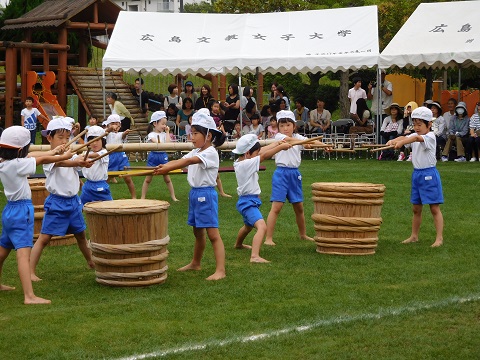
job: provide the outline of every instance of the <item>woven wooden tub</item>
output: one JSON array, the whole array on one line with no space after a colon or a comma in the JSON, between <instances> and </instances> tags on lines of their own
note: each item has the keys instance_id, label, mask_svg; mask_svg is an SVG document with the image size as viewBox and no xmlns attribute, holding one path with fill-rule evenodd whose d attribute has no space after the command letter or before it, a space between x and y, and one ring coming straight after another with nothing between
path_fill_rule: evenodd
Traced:
<instances>
[{"instance_id":1,"label":"woven wooden tub","mask_svg":"<svg viewBox=\"0 0 480 360\"><path fill-rule=\"evenodd\" d=\"M32 201L34 208L34 229L33 242L35 243L38 238L40 234L43 220L45 214L44 211L44 204L45 200L49 194L45 186L45 179L28 179L32 195ZM71 245L76 243L76 239L75 239L73 234L68 234L64 236L53 236L49 242L48 246L56 246Z\"/></svg>"},{"instance_id":2,"label":"woven wooden tub","mask_svg":"<svg viewBox=\"0 0 480 360\"><path fill-rule=\"evenodd\" d=\"M168 255L167 246L169 242L168 229L168 211L169 203L164 201L139 200L117 200L87 203L84 207L85 214L90 236L90 246L95 267L97 282L105 285L133 287L160 284L166 281L168 267L166 263Z\"/></svg>"},{"instance_id":3,"label":"woven wooden tub","mask_svg":"<svg viewBox=\"0 0 480 360\"><path fill-rule=\"evenodd\" d=\"M320 182L312 184L312 191L314 206L314 212L312 216L316 233L315 239L318 253L345 255L367 255L374 254L377 246L379 229L382 222L381 211L385 189L384 184L356 183L346 183Z\"/></svg>"}]
</instances>

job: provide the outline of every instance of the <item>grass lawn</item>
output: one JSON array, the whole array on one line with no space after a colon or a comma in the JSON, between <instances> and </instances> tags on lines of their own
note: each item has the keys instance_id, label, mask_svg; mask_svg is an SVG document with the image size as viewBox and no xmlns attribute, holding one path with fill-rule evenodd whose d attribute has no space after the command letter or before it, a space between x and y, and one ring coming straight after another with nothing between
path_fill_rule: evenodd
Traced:
<instances>
[{"instance_id":1,"label":"grass lawn","mask_svg":"<svg viewBox=\"0 0 480 360\"><path fill-rule=\"evenodd\" d=\"M201 271L181 273L174 270L190 262L194 240L191 228L186 225L188 184L184 175L172 175L179 202L171 204L168 216L170 237L167 280L165 284L143 288L113 288L96 284L94 271L90 271L76 246L52 247L45 249L38 268L38 275L45 280L34 284L36 294L53 300L51 306L24 306L14 253L6 260L2 283L17 286L17 291L0 293L0 359L113 359L122 358L221 359L480 359L480 279L479 205L478 196L480 163L438 163L446 199L442 209L445 221L444 246L434 249L430 247L436 236L430 211L425 208L420 243L405 245L399 243L409 236L411 223L410 187L411 163L387 162L361 159L315 160L305 159L302 164L306 216L309 236L314 236L310 184L319 181L384 183L387 188L382 213L383 220L376 254L368 256L336 256L316 253L314 243L299 240L292 207L287 203L280 215L275 235L276 247L262 247L261 255L272 262L268 264L249 264L249 251L233 250L236 234L243 222L235 209L236 197L219 199L220 232L226 247L227 278L213 283L203 280L215 270L212 247L207 243ZM267 170L260 173L264 218L268 215L273 161L266 161ZM164 182L160 176L150 186L148 198L169 200ZM226 193L235 194L236 184L234 173L222 173L221 177ZM128 193L124 183L110 185L115 199L126 198ZM139 195L143 178L133 178ZM232 162L224 161L221 166L229 166ZM1 206L6 202L2 195ZM251 243L251 234L246 242Z\"/></svg>"}]
</instances>

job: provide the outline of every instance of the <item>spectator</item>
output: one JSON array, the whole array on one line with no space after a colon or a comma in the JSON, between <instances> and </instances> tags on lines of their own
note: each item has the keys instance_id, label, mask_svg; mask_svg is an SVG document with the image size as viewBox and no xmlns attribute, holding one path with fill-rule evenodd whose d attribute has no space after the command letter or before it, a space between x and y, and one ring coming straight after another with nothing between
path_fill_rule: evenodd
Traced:
<instances>
[{"instance_id":1,"label":"spectator","mask_svg":"<svg viewBox=\"0 0 480 360\"><path fill-rule=\"evenodd\" d=\"M261 117L261 122L265 128L266 127L267 127L269 122L272 117L271 110L271 106L269 105L264 105L260 113Z\"/></svg>"},{"instance_id":2,"label":"spectator","mask_svg":"<svg viewBox=\"0 0 480 360\"><path fill-rule=\"evenodd\" d=\"M228 120L236 120L240 112L240 99L238 93L238 86L234 84L229 84L228 89L229 94L227 97L225 103L224 101L225 115L225 119Z\"/></svg>"},{"instance_id":3,"label":"spectator","mask_svg":"<svg viewBox=\"0 0 480 360\"><path fill-rule=\"evenodd\" d=\"M172 83L168 87L168 89L169 95L165 96L164 104L164 108L167 109L170 104L175 104L176 108L177 106L177 111L182 108L182 99L178 94L178 87L177 85Z\"/></svg>"},{"instance_id":4,"label":"spectator","mask_svg":"<svg viewBox=\"0 0 480 360\"><path fill-rule=\"evenodd\" d=\"M350 134L361 133L373 133L373 123L371 119L371 113L364 98L357 99L357 112L354 121L355 125L350 128L349 131Z\"/></svg>"},{"instance_id":5,"label":"spectator","mask_svg":"<svg viewBox=\"0 0 480 360\"><path fill-rule=\"evenodd\" d=\"M191 98L189 97L184 98L182 104L182 109L178 110L176 121L176 125L179 130L179 136L182 136L186 134L186 131L185 126L179 124L184 121L188 122L190 117L192 116L194 112L193 107L193 102Z\"/></svg>"},{"instance_id":6,"label":"spectator","mask_svg":"<svg viewBox=\"0 0 480 360\"><path fill-rule=\"evenodd\" d=\"M295 116L295 120L298 121L302 121L306 124L308 123L309 115L309 110L306 106L305 108L305 104L304 99L300 98L296 100L295 101L295 108L293 112Z\"/></svg>"},{"instance_id":7,"label":"spectator","mask_svg":"<svg viewBox=\"0 0 480 360\"><path fill-rule=\"evenodd\" d=\"M450 128L450 122L453 116L454 118L455 114L455 106L456 108L458 102L457 101L455 98L450 98L447 102L447 107L448 111L443 114L443 118L445 119L447 133Z\"/></svg>"},{"instance_id":8,"label":"spectator","mask_svg":"<svg viewBox=\"0 0 480 360\"><path fill-rule=\"evenodd\" d=\"M475 110L475 114L472 115L470 119L469 128L470 135L468 139L467 146L467 154L471 155L470 162L474 162L478 160L479 156L480 142L480 102L477 102Z\"/></svg>"},{"instance_id":9,"label":"spectator","mask_svg":"<svg viewBox=\"0 0 480 360\"><path fill-rule=\"evenodd\" d=\"M194 86L192 81L186 81L184 86L184 90L185 91L181 92L180 97L182 98L182 102L184 102L186 98L190 98L193 104L195 104L198 99L199 95L194 90Z\"/></svg>"},{"instance_id":10,"label":"spectator","mask_svg":"<svg viewBox=\"0 0 480 360\"><path fill-rule=\"evenodd\" d=\"M249 101L252 101L255 105L255 111L259 110L257 108L256 100L253 96L253 88L246 86L243 91L243 95L240 102L240 108L243 109L244 109Z\"/></svg>"},{"instance_id":11,"label":"spectator","mask_svg":"<svg viewBox=\"0 0 480 360\"><path fill-rule=\"evenodd\" d=\"M380 130L380 134L384 144L390 140L394 139L402 134L403 130L403 120L401 115L402 111L398 103L392 103L390 107L390 115L385 118L383 122ZM386 150L382 151L378 159L381 160L389 160L393 159L394 154L394 150Z\"/></svg>"},{"instance_id":12,"label":"spectator","mask_svg":"<svg viewBox=\"0 0 480 360\"><path fill-rule=\"evenodd\" d=\"M270 120L270 122L267 128L267 138L270 139L274 139L279 130L277 122L276 117L272 117Z\"/></svg>"},{"instance_id":13,"label":"spectator","mask_svg":"<svg viewBox=\"0 0 480 360\"><path fill-rule=\"evenodd\" d=\"M325 103L320 97L316 103L318 107L310 112L310 119L309 123L310 127L310 133L316 133L321 134L330 132L331 118L331 113L325 109Z\"/></svg>"},{"instance_id":14,"label":"spectator","mask_svg":"<svg viewBox=\"0 0 480 360\"><path fill-rule=\"evenodd\" d=\"M277 86L279 86L277 82L273 82L271 86L271 91L269 99L269 104L272 104L276 102L280 97L276 92Z\"/></svg>"},{"instance_id":15,"label":"spectator","mask_svg":"<svg viewBox=\"0 0 480 360\"><path fill-rule=\"evenodd\" d=\"M134 121L129 111L121 102L117 100L117 95L112 92L106 95L106 101L109 106L111 110L111 115L115 114L119 115L121 122L121 126L119 131L120 133L124 132L129 129L130 129L131 125L134 125Z\"/></svg>"},{"instance_id":16,"label":"spectator","mask_svg":"<svg viewBox=\"0 0 480 360\"><path fill-rule=\"evenodd\" d=\"M411 101L405 106L404 110L403 119L403 135L407 135L410 134L413 130L413 121L411 115L414 109L418 108L418 104L413 101Z\"/></svg>"},{"instance_id":17,"label":"spectator","mask_svg":"<svg viewBox=\"0 0 480 360\"><path fill-rule=\"evenodd\" d=\"M285 110L290 110L290 102L287 94L282 85L278 85L275 90L277 101L278 103L278 99L283 99L285 102ZM280 110L282 110L281 108Z\"/></svg>"},{"instance_id":18,"label":"spectator","mask_svg":"<svg viewBox=\"0 0 480 360\"><path fill-rule=\"evenodd\" d=\"M31 144L35 144L36 135L37 131L38 117L45 119L48 123L49 119L47 117L43 116L37 108L33 106L34 100L32 97L27 97L25 101L25 108L21 112L21 126L25 127L26 129L30 131L31 139Z\"/></svg>"},{"instance_id":19,"label":"spectator","mask_svg":"<svg viewBox=\"0 0 480 360\"><path fill-rule=\"evenodd\" d=\"M357 77L353 77L353 85L354 85L348 92L348 97L350 100L350 118L354 121L357 116L357 105L356 103L359 98L367 99L367 96L365 90L361 88L362 83L361 78Z\"/></svg>"},{"instance_id":20,"label":"spectator","mask_svg":"<svg viewBox=\"0 0 480 360\"><path fill-rule=\"evenodd\" d=\"M146 117L148 116L149 102L149 96L147 92L142 90L142 88L144 84L144 80L141 78L136 78L134 84L134 88L130 90L132 94L135 98L139 104L142 114Z\"/></svg>"},{"instance_id":21,"label":"spectator","mask_svg":"<svg viewBox=\"0 0 480 360\"><path fill-rule=\"evenodd\" d=\"M382 123L383 119L388 115L388 111L393 100L393 87L392 83L385 79L386 75L385 70L381 70L381 78L380 83L377 87L376 81L369 83L368 88L367 99L372 100L371 107L371 111L375 120L376 118L376 125ZM380 105L379 103L379 94L380 96ZM378 110L378 104L381 107Z\"/></svg>"},{"instance_id":22,"label":"spectator","mask_svg":"<svg viewBox=\"0 0 480 360\"><path fill-rule=\"evenodd\" d=\"M195 107L194 107L196 111L202 108L206 108L208 109L211 105L211 103L214 99L212 95L211 94L211 89L209 85L208 84L204 84L201 89L201 93L200 96L195 103Z\"/></svg>"},{"instance_id":23,"label":"spectator","mask_svg":"<svg viewBox=\"0 0 480 360\"><path fill-rule=\"evenodd\" d=\"M456 162L466 162L465 153L465 147L469 137L469 119L465 102L459 102L455 109L455 115L451 118L448 132L447 141L444 149L442 155L442 161L447 162L449 159L449 154L453 144L457 145L456 146Z\"/></svg>"},{"instance_id":24,"label":"spectator","mask_svg":"<svg viewBox=\"0 0 480 360\"><path fill-rule=\"evenodd\" d=\"M432 102L428 107L432 111L433 117L432 131L433 131L436 138L436 143L437 149L436 153L438 158L440 158L440 155L446 143L447 134L447 130L445 120L442 115L442 109L440 104L436 102Z\"/></svg>"}]
</instances>

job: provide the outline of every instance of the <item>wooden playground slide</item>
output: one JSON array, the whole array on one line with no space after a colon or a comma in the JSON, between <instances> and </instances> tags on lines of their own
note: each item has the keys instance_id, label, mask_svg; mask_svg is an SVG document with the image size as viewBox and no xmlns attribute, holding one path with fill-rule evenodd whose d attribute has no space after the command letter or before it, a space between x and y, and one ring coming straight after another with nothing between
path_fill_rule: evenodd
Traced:
<instances>
[{"instance_id":1,"label":"wooden playground slide","mask_svg":"<svg viewBox=\"0 0 480 360\"><path fill-rule=\"evenodd\" d=\"M31 96L34 100L34 107L37 107L40 112L47 118L51 119L55 116L66 116L65 113L59 104L56 95L52 95L51 88L54 85L56 77L54 72L50 71L39 73L32 71L27 71L27 96ZM48 123L45 119L38 118L44 129L46 129Z\"/></svg>"}]
</instances>

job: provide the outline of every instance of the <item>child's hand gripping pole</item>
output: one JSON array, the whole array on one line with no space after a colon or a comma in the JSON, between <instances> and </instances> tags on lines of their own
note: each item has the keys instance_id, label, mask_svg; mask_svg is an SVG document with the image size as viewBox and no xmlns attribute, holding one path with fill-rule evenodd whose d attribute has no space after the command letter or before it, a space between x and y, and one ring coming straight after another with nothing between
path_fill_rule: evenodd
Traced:
<instances>
[{"instance_id":1,"label":"child's hand gripping pole","mask_svg":"<svg viewBox=\"0 0 480 360\"><path fill-rule=\"evenodd\" d=\"M92 160L89 161L94 162L101 159L102 158L108 155L113 152L117 151L118 150L122 147L122 145L118 145L117 147L108 151L100 156L97 157L92 159Z\"/></svg>"},{"instance_id":2,"label":"child's hand gripping pole","mask_svg":"<svg viewBox=\"0 0 480 360\"><path fill-rule=\"evenodd\" d=\"M87 133L88 130L86 129L84 130L77 135L68 142L65 144L65 148L69 147L70 145L74 143L86 133Z\"/></svg>"},{"instance_id":3,"label":"child's hand gripping pole","mask_svg":"<svg viewBox=\"0 0 480 360\"><path fill-rule=\"evenodd\" d=\"M77 148L74 150L77 152L81 150L86 147L87 147L94 142L98 140L103 138L104 136L108 135L108 132L105 132L104 134L93 139L84 144L81 145Z\"/></svg>"}]
</instances>

